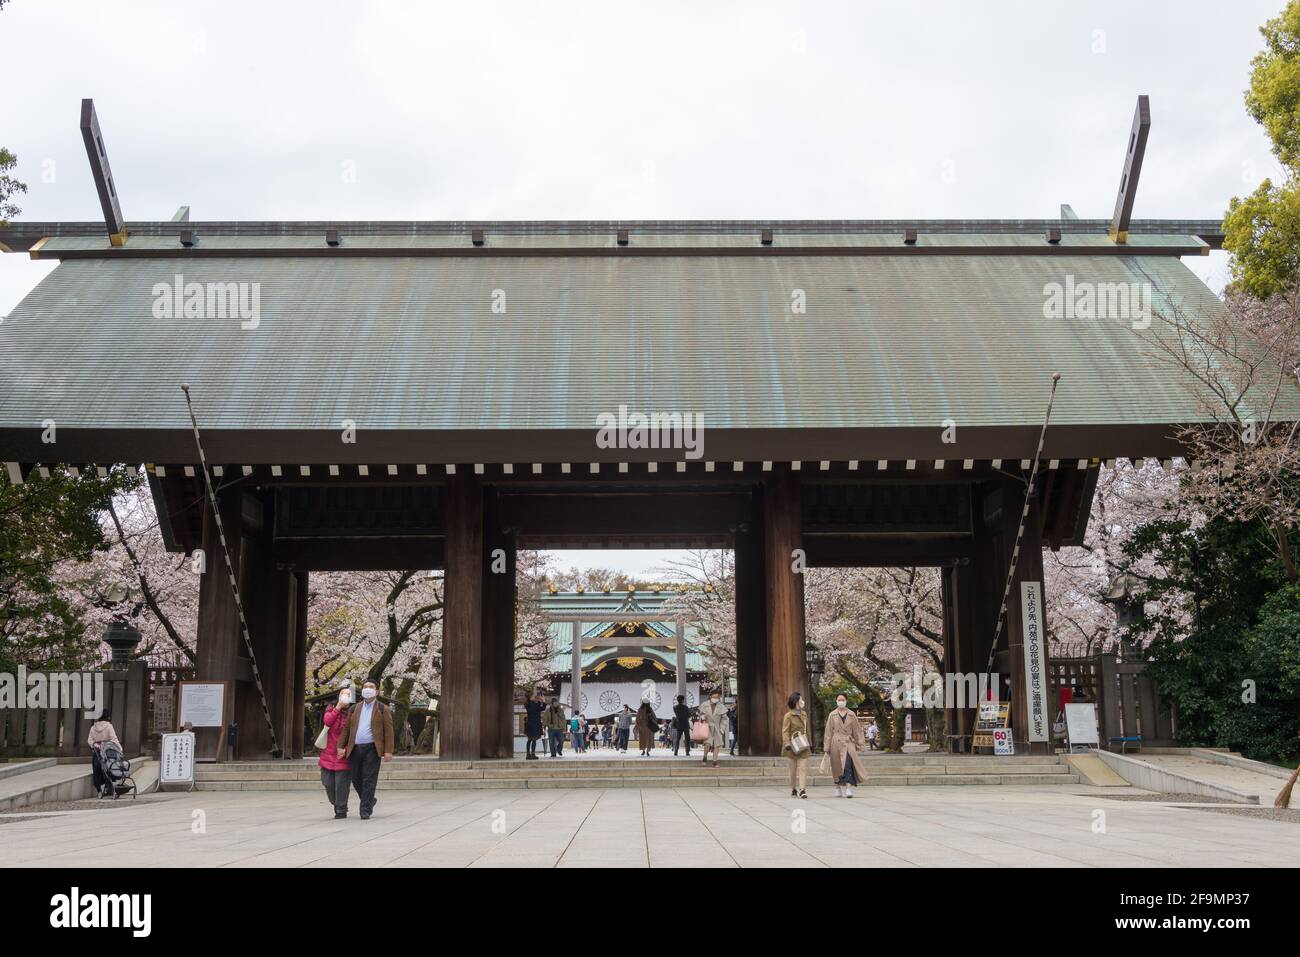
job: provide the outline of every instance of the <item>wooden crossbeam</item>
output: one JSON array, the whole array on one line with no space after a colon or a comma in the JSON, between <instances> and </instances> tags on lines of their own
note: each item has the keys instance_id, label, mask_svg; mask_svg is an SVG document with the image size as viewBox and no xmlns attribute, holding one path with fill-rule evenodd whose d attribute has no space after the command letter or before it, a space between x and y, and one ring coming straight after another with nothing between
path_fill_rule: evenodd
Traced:
<instances>
[{"instance_id":1,"label":"wooden crossbeam","mask_svg":"<svg viewBox=\"0 0 1300 957\"><path fill-rule=\"evenodd\" d=\"M1132 211L1150 127L1149 96L1139 95L1126 151L1123 169L1110 231L1110 238L1117 243L1126 243L1132 215Z\"/></svg>"},{"instance_id":2,"label":"wooden crossbeam","mask_svg":"<svg viewBox=\"0 0 1300 957\"><path fill-rule=\"evenodd\" d=\"M93 100L87 98L82 100L80 120L80 127L102 209L106 228L112 245L119 246L125 244L127 236L119 201Z\"/></svg>"}]
</instances>

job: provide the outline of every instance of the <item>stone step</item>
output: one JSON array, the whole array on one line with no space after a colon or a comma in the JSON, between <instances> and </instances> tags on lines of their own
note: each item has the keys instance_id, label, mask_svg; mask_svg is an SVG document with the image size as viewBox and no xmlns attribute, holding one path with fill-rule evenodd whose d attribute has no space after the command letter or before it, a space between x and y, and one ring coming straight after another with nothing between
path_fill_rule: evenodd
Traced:
<instances>
[{"instance_id":1,"label":"stone step","mask_svg":"<svg viewBox=\"0 0 1300 957\"><path fill-rule=\"evenodd\" d=\"M568 765L530 763L526 765L473 767L443 767L431 762L421 766L390 765L381 770L380 781L490 780L495 781L558 779L570 781L588 777L618 777L632 779L738 778L743 777L783 778L789 773L785 765L756 767L722 764L717 768L660 763L618 768L589 767L576 762ZM919 765L878 766L870 761L865 777L914 778L974 777L1031 775L1040 776L1071 776L1073 770L1065 764L1020 766L1003 762L954 767ZM258 768L209 765L196 768L196 781L295 781L319 783L319 771L316 767L268 765Z\"/></svg>"},{"instance_id":2,"label":"stone step","mask_svg":"<svg viewBox=\"0 0 1300 957\"><path fill-rule=\"evenodd\" d=\"M582 773L645 773L658 774L715 770L698 761L661 758L638 759L557 759L543 758L538 761L513 760L442 761L432 758L399 758L383 767L383 774L422 772L426 770L471 772ZM897 774L946 774L969 773L1011 773L1027 771L1050 773L1048 769L1066 767L1060 755L992 758L988 756L947 755L927 755L923 754L864 758L868 770ZM196 776L231 773L254 773L260 775L300 775L311 779L319 775L315 758L293 761L231 762L198 764ZM716 772L750 769L755 773L786 773L787 760L782 758L723 757ZM820 754L810 760L820 762Z\"/></svg>"},{"instance_id":3,"label":"stone step","mask_svg":"<svg viewBox=\"0 0 1300 957\"><path fill-rule=\"evenodd\" d=\"M690 776L674 775L654 777L588 774L574 777L458 778L426 779L380 779L378 790L511 789L737 787L784 789L787 785L784 779L768 775L708 775ZM1025 772L1016 774L948 775L868 775L863 782L862 787L887 786L1051 785L1077 783L1077 774L1044 774ZM320 788L319 782L292 779L274 780L246 780L212 779L197 782L198 790L223 791L274 791L278 790L309 791ZM833 783L829 776L809 775L809 786L828 787Z\"/></svg>"}]
</instances>

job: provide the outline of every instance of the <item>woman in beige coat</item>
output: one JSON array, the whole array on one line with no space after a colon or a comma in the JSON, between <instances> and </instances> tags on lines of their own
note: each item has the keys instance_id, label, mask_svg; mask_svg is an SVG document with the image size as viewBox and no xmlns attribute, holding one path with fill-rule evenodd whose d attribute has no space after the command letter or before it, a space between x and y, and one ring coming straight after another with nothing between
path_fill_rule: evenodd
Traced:
<instances>
[{"instance_id":1,"label":"woman in beige coat","mask_svg":"<svg viewBox=\"0 0 1300 957\"><path fill-rule=\"evenodd\" d=\"M713 753L713 767L718 767L718 758L720 749L727 746L728 728L729 724L725 707L721 703L719 694L715 691L711 696L708 704L703 708L701 713L709 728L709 738L704 743L703 763L708 764L710 749Z\"/></svg>"},{"instance_id":2,"label":"woman in beige coat","mask_svg":"<svg viewBox=\"0 0 1300 957\"><path fill-rule=\"evenodd\" d=\"M836 708L828 717L824 738L824 748L836 786L836 796L853 797L853 786L861 784L866 772L859 752L866 747L865 734L856 715L848 709L846 696L840 693L837 697Z\"/></svg>"},{"instance_id":3,"label":"woman in beige coat","mask_svg":"<svg viewBox=\"0 0 1300 957\"><path fill-rule=\"evenodd\" d=\"M802 735L811 745L811 738L809 734L810 723L805 710L805 703L800 692L793 692L788 699L788 709L783 718L781 727L782 751L789 761L791 796L806 799L806 769L808 757L811 753L811 747L801 752L794 752L791 741L795 735Z\"/></svg>"}]
</instances>

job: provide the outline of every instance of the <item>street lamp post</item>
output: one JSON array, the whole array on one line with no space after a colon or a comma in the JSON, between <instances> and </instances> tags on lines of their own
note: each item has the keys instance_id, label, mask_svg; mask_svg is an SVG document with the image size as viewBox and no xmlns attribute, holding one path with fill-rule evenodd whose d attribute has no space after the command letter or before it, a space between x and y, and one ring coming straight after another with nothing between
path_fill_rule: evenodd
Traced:
<instances>
[{"instance_id":1,"label":"street lamp post","mask_svg":"<svg viewBox=\"0 0 1300 957\"><path fill-rule=\"evenodd\" d=\"M821 724L820 717L820 700L816 693L820 677L825 672L825 657L811 640L807 640L804 647L806 670L809 680L808 708L811 730L810 741L814 748L819 747L818 730Z\"/></svg>"}]
</instances>

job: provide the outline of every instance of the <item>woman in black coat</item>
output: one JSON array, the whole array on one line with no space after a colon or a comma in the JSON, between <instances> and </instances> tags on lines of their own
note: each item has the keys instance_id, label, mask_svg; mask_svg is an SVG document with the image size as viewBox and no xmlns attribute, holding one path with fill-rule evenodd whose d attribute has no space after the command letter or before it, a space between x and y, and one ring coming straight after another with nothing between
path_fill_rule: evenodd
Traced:
<instances>
[{"instance_id":1,"label":"woman in black coat","mask_svg":"<svg viewBox=\"0 0 1300 957\"><path fill-rule=\"evenodd\" d=\"M526 760L537 760L536 749L537 742L544 734L542 720L544 705L540 691L535 691L533 696L525 702L525 734L527 739L526 754Z\"/></svg>"}]
</instances>

